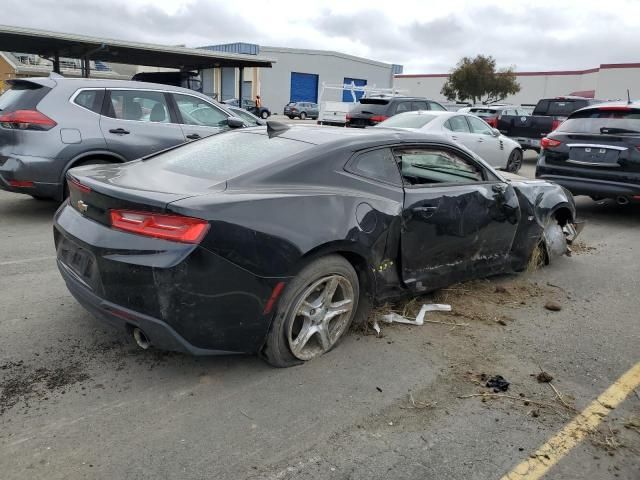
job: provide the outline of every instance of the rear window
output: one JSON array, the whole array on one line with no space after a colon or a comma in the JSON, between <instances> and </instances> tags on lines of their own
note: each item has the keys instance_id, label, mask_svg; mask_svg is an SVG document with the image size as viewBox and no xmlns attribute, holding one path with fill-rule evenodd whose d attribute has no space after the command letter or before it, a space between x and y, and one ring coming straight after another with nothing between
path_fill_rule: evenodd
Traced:
<instances>
[{"instance_id":1,"label":"rear window","mask_svg":"<svg viewBox=\"0 0 640 480\"><path fill-rule=\"evenodd\" d=\"M383 99L368 98L363 98L352 108L352 112L357 113L377 115L376 114L382 115L386 113L389 105L389 100Z\"/></svg>"},{"instance_id":2,"label":"rear window","mask_svg":"<svg viewBox=\"0 0 640 480\"><path fill-rule=\"evenodd\" d=\"M218 181L224 181L254 169L259 168L313 147L313 144L277 137L269 138L266 134L236 131L232 131L210 137L206 139L188 144L181 147L156 156L146 161L153 162L159 168L189 176L202 177Z\"/></svg>"},{"instance_id":3,"label":"rear window","mask_svg":"<svg viewBox=\"0 0 640 480\"><path fill-rule=\"evenodd\" d=\"M472 108L469 113L471 113L479 117L490 117L495 116L497 115L497 111L492 109L480 108Z\"/></svg>"},{"instance_id":4,"label":"rear window","mask_svg":"<svg viewBox=\"0 0 640 480\"><path fill-rule=\"evenodd\" d=\"M0 96L0 111L9 112L20 110L28 110L35 109L38 104L51 89L32 82L20 81L9 82L10 89Z\"/></svg>"},{"instance_id":5,"label":"rear window","mask_svg":"<svg viewBox=\"0 0 640 480\"><path fill-rule=\"evenodd\" d=\"M595 134L640 134L640 110L636 109L624 110L590 109L574 113L571 117L561 124L557 131L561 132Z\"/></svg>"},{"instance_id":6,"label":"rear window","mask_svg":"<svg viewBox=\"0 0 640 480\"><path fill-rule=\"evenodd\" d=\"M378 124L378 127L410 128L421 128L433 120L437 116L428 114L402 114L400 115L396 115Z\"/></svg>"},{"instance_id":7,"label":"rear window","mask_svg":"<svg viewBox=\"0 0 640 480\"><path fill-rule=\"evenodd\" d=\"M534 111L533 114L538 115L561 116L566 117L576 110L587 106L588 102L585 100L572 100L554 99L552 100L543 100L539 102Z\"/></svg>"}]
</instances>

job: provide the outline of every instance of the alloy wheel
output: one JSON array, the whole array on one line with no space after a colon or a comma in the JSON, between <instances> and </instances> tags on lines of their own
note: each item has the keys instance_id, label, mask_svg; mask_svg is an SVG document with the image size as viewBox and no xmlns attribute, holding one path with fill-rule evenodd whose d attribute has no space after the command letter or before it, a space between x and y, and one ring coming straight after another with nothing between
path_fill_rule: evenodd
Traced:
<instances>
[{"instance_id":1,"label":"alloy wheel","mask_svg":"<svg viewBox=\"0 0 640 480\"><path fill-rule=\"evenodd\" d=\"M348 326L354 304L354 289L350 282L343 276L333 274L315 281L300 295L291 312L287 324L287 338L290 350L295 357L301 360L309 360L330 350L340 338Z\"/></svg>"}]
</instances>

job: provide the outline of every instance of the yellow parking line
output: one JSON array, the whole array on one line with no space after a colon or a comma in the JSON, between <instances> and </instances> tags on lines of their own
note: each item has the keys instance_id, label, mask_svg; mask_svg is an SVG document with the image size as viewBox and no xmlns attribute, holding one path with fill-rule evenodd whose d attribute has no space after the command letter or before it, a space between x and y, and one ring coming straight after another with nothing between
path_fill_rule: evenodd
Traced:
<instances>
[{"instance_id":1,"label":"yellow parking line","mask_svg":"<svg viewBox=\"0 0 640 480\"><path fill-rule=\"evenodd\" d=\"M552 467L557 463L602 422L605 417L615 408L636 388L640 385L640 361L623 375L603 393L580 413L559 432L544 444L527 459L518 465L510 472L500 480L538 480Z\"/></svg>"}]
</instances>

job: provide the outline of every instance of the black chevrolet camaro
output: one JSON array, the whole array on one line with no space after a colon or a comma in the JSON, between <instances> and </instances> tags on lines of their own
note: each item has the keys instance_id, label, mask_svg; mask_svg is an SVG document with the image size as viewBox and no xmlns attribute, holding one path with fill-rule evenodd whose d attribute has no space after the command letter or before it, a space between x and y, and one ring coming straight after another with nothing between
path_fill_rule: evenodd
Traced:
<instances>
[{"instance_id":1,"label":"black chevrolet camaro","mask_svg":"<svg viewBox=\"0 0 640 480\"><path fill-rule=\"evenodd\" d=\"M59 268L73 296L97 318L132 333L139 345L199 354L260 353L271 365L286 366L309 360L333 348L356 316L365 316L371 304L433 290L459 281L525 269L534 250L541 247L547 259L564 253L573 235L576 212L571 194L558 185L498 173L468 150L442 137L407 131L342 129L304 125L293 127L270 121L268 126L231 131L125 164L78 167L68 174L70 197L55 215L54 234Z\"/></svg>"}]
</instances>

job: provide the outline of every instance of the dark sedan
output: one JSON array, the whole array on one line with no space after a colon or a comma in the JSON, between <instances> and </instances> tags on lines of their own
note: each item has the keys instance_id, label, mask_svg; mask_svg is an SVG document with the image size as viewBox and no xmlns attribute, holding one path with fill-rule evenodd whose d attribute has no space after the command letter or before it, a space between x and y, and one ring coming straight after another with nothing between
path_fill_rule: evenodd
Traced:
<instances>
[{"instance_id":1,"label":"dark sedan","mask_svg":"<svg viewBox=\"0 0 640 480\"><path fill-rule=\"evenodd\" d=\"M553 132L541 140L542 149L537 164L536 177L546 179L559 183L568 189L575 195L588 195L597 200L603 198L614 198L621 205L640 201L640 102L614 102L592 106L576 111Z\"/></svg>"},{"instance_id":2,"label":"dark sedan","mask_svg":"<svg viewBox=\"0 0 640 480\"><path fill-rule=\"evenodd\" d=\"M286 125L269 121L267 127L243 129L208 138L127 164L81 167L68 172L70 199L56 212L54 232L59 269L74 297L99 319L129 331L140 345L200 354L259 352L274 366L287 366L309 360L333 348L355 317L365 318L370 305L432 290L463 280L525 269L534 250L541 248L546 258L563 254L575 233L575 206L570 193L555 184L512 177L497 172L470 151L442 137L422 133L382 129L368 130Z\"/></svg>"}]
</instances>

